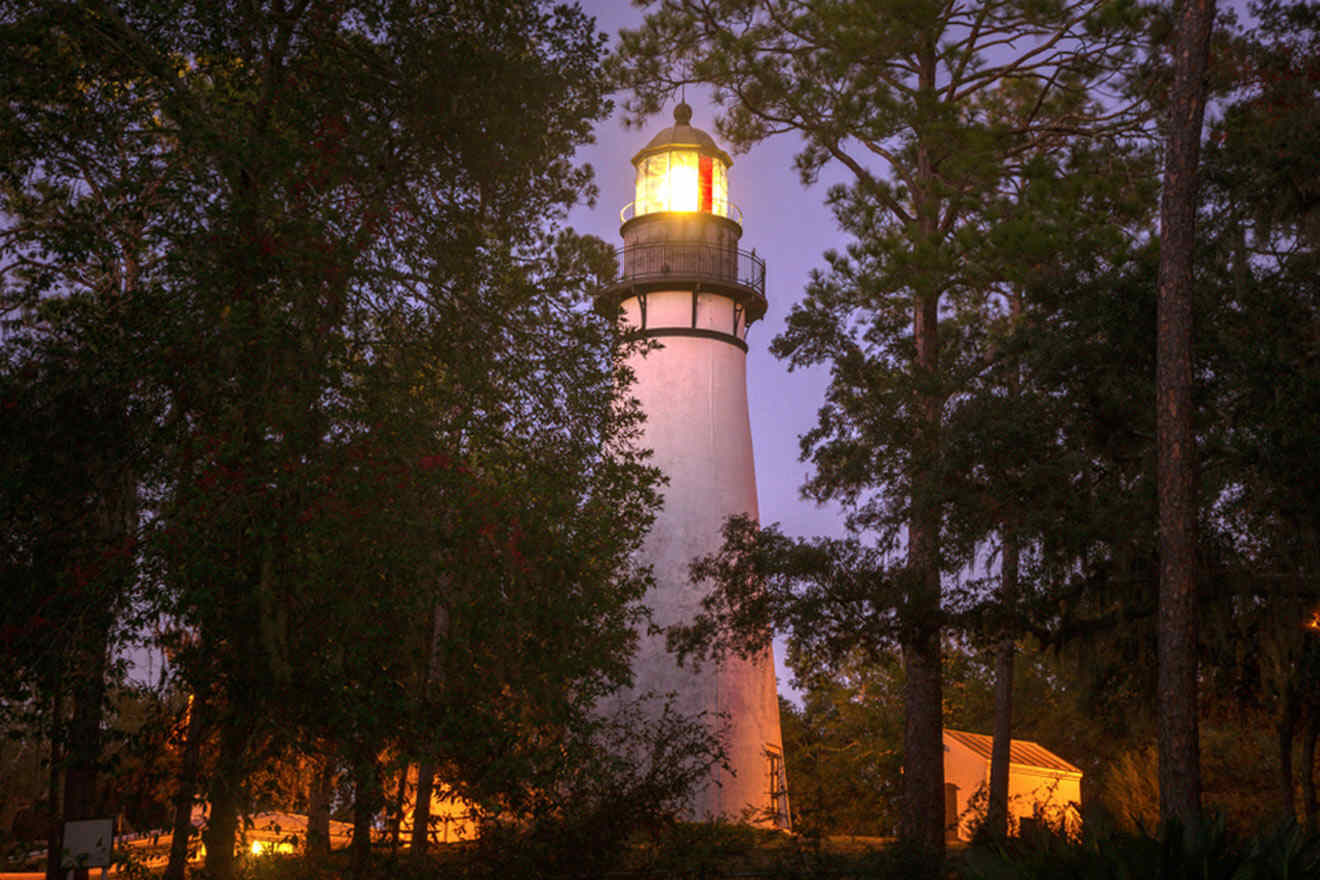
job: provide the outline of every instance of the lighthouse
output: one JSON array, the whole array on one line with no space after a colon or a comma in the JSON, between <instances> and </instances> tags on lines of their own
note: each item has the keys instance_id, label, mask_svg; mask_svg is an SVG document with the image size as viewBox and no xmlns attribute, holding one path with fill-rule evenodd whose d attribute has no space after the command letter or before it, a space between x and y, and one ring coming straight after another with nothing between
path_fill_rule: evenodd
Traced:
<instances>
[{"instance_id":1,"label":"lighthouse","mask_svg":"<svg viewBox=\"0 0 1320 880\"><path fill-rule=\"evenodd\" d=\"M682 102L674 110L674 124L658 133L635 157L635 200L623 209L618 280L596 293L596 308L619 317L621 332L640 335L656 343L628 361L636 380L631 389L646 414L643 445L654 451L653 463L667 475L663 505L643 549L656 577L647 599L653 623L663 628L693 620L710 586L690 583L689 563L721 548L723 522L732 515L757 516L757 497L746 383L747 330L766 310L764 261L740 248L742 215L729 198L728 173L733 161L706 132L691 126L691 108ZM790 820L772 649L768 643L758 656L680 668L661 635L642 633L633 669L635 693L673 694L672 707L690 717L702 716L723 741L731 772L717 768L706 787L694 795L689 817L700 820L724 818L787 829Z\"/></svg>"}]
</instances>

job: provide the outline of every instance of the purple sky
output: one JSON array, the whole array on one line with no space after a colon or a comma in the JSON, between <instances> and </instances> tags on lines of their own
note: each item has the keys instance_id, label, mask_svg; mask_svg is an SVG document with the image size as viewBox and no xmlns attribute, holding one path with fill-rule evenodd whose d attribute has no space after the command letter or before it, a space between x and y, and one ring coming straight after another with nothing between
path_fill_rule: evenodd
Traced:
<instances>
[{"instance_id":1,"label":"purple sky","mask_svg":"<svg viewBox=\"0 0 1320 880\"><path fill-rule=\"evenodd\" d=\"M823 264L822 254L827 248L843 246L845 240L824 205L825 183L804 189L791 165L799 141L795 136L779 135L734 158L729 174L730 199L744 211L742 248L755 251L767 261L768 314L749 332L749 396L762 523L781 522L786 533L799 535L838 534L842 531L839 512L800 498L798 490L809 467L798 460L798 437L812 426L829 376L824 369L790 371L767 351L768 342L781 331L790 306L801 298L810 270ZM593 234L619 246L619 210L633 200L634 169L629 160L658 131L673 124L670 107L638 129L625 130L619 111L596 127L596 143L580 149L577 158L594 166L600 195L595 209L580 206L570 214L569 223L580 232ZM613 36L622 27L634 27L641 22L642 12L619 0L583 0L582 7L597 18L597 27ZM713 134L715 111L706 94L689 87L685 100L693 107L692 124Z\"/></svg>"},{"instance_id":2,"label":"purple sky","mask_svg":"<svg viewBox=\"0 0 1320 880\"><path fill-rule=\"evenodd\" d=\"M766 258L768 313L749 333L748 387L761 522L780 523L787 535L840 535L843 531L839 510L802 499L798 493L809 466L799 461L798 437L812 427L829 378L826 368L790 371L766 350L770 340L783 329L790 306L801 298L811 269L823 265L823 251L844 246L845 238L824 206L826 182L804 189L791 163L800 142L796 136L779 135L734 158L729 174L730 199L744 212L742 247ZM595 209L580 206L570 214L569 223L580 232L596 235L617 246L621 244L619 210L633 200L634 172L630 159L659 130L673 124L671 106L638 129L625 130L619 111L596 127L596 143L580 149L577 158L594 166L600 195ZM584 10L597 18L597 27L614 37L620 28L638 26L644 13L621 0L581 0ZM714 135L715 109L707 93L689 87L685 98L694 110L691 124ZM782 661L783 642L775 645L781 692L792 693Z\"/></svg>"},{"instance_id":3,"label":"purple sky","mask_svg":"<svg viewBox=\"0 0 1320 880\"><path fill-rule=\"evenodd\" d=\"M845 247L847 240L823 205L828 184L847 180L846 171L827 165L818 184L804 188L791 164L800 142L796 135L778 135L737 156L729 173L730 199L744 211L742 247L766 258L768 313L749 333L748 385L761 523L780 523L786 534L800 536L844 534L840 510L801 499L799 489L809 468L799 460L798 437L812 427L829 379L825 368L793 371L766 351L769 341L782 330L791 305L801 299L811 269L823 266L823 251ZM596 143L578 150L578 159L593 165L600 194L596 208L578 207L568 222L580 232L592 233L618 246L618 210L633 200L633 169L629 160L659 130L672 124L672 106L637 129L625 131L619 111L596 127ZM578 0L615 45L619 29L639 27L646 12L623 0ZM693 108L692 124L714 135L715 108L707 92L689 87L685 99ZM784 642L775 641L780 691L796 697L783 664ZM1231 10L1246 27L1252 22L1244 0L1221 0L1221 15Z\"/></svg>"}]
</instances>

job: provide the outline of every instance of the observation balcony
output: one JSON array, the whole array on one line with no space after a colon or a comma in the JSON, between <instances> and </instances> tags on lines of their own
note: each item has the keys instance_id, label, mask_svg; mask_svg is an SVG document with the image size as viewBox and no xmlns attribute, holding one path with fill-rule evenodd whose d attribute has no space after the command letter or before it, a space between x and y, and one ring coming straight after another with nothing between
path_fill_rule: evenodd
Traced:
<instances>
[{"instance_id":1,"label":"observation balcony","mask_svg":"<svg viewBox=\"0 0 1320 880\"><path fill-rule=\"evenodd\" d=\"M597 293L597 306L611 312L627 296L659 290L690 290L721 294L729 297L745 309L748 322L762 318L767 308L765 292L766 270L765 261L758 255L738 248L697 241L655 241L634 243L616 249L619 271L615 281Z\"/></svg>"}]
</instances>

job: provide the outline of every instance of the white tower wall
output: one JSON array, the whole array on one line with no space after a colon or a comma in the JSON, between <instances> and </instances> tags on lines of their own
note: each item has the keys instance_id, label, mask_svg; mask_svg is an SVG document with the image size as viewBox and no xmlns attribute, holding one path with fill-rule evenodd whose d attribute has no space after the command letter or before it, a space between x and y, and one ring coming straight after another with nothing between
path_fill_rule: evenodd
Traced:
<instances>
[{"instance_id":1,"label":"white tower wall","mask_svg":"<svg viewBox=\"0 0 1320 880\"><path fill-rule=\"evenodd\" d=\"M641 329L643 299L646 326L661 346L630 360L637 379L632 391L647 415L643 444L654 451L654 462L668 477L663 506L646 542L645 553L655 570L656 586L647 599L655 624L664 627L693 620L708 588L689 583L689 564L696 558L719 550L724 520L737 513L757 517L757 496L746 386L746 352L731 339L664 334L666 329L697 329L744 337L746 329L732 299L718 294L697 293L694 322L693 290L657 290L621 301L624 328ZM760 824L787 824L782 763L773 764L770 755L783 756L772 648L751 660L731 657L719 664L679 667L660 636L643 635L634 664L636 692L674 693L674 708L690 717L704 713L708 723L721 727L732 773L721 770L691 806L694 819L750 819Z\"/></svg>"},{"instance_id":2,"label":"white tower wall","mask_svg":"<svg viewBox=\"0 0 1320 880\"><path fill-rule=\"evenodd\" d=\"M725 519L740 514L757 517L757 498L746 384L746 329L766 311L764 262L739 249L741 215L728 198L727 170L733 163L708 134L690 125L691 108L681 103L674 110L675 125L658 133L634 158L638 200L624 209L619 279L597 293L597 308L620 317L621 331L651 337L658 344L648 352L630 355L636 383L632 388L646 415L643 444L654 451L654 462L668 477L663 504L643 549L656 577L647 599L653 623L662 628L693 621L710 586L689 583L691 561L720 550ZM680 668L662 636L643 633L634 663L634 695L654 694L688 717L700 716L723 740L730 771L719 769L690 805L690 818L742 820L788 828L789 818L772 648L767 644L760 656Z\"/></svg>"}]
</instances>

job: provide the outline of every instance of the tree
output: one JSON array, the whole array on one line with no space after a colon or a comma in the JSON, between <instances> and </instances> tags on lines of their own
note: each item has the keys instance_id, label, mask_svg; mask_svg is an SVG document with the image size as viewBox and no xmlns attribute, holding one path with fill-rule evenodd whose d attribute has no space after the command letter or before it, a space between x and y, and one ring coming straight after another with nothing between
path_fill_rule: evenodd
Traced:
<instances>
[{"instance_id":1,"label":"tree","mask_svg":"<svg viewBox=\"0 0 1320 880\"><path fill-rule=\"evenodd\" d=\"M939 747L941 578L947 562L940 541L946 498L940 478L943 411L955 389L951 371L967 352L952 314L994 285L965 271L982 260L976 221L1022 158L1086 133L1119 132L1133 124L1128 102L1103 109L1094 90L1113 82L1127 59L1123 4L911 4L678 2L666 3L635 33L623 33L621 74L634 93L633 111L651 112L684 81L711 83L727 111L718 128L738 148L777 132L796 131L806 142L796 162L804 181L812 181L827 162L837 161L851 172L854 182L829 194L837 219L854 242L845 254L827 254L831 271L818 275L772 350L795 365L831 362L834 377L817 427L802 442L817 471L804 489L812 498L838 500L850 508L852 528L873 531L885 550L905 549L906 561L867 588L876 608L896 608L907 682L903 838L935 855L943 851L942 754Z\"/></svg>"},{"instance_id":2,"label":"tree","mask_svg":"<svg viewBox=\"0 0 1320 880\"><path fill-rule=\"evenodd\" d=\"M947 496L959 500L950 509L946 539L956 558L974 558L979 552L997 556L998 575L972 586L981 593L961 624L979 644L992 638L998 662L994 742L985 830L1002 835L1007 831L1007 789L1016 641L1035 627L1052 626L1031 609L1065 593L1080 561L1096 546L1097 532L1085 487L1110 453L1093 442L1089 424L1097 416L1088 405L1068 406L1063 389L1096 396L1067 371L1079 365L1079 354L1094 345L1095 323L1077 320L1086 305L1099 305L1108 285L1123 285L1116 268L1135 260L1134 248L1148 216L1154 181L1145 151L1130 143L1106 147L1076 142L1064 151L1042 151L1029 159L1004 193L984 210L979 231L991 245L981 276L1002 281L1004 305L988 299L966 322L980 356L964 362L956 371L958 392L947 401L942 476ZM1142 388L1140 376L1123 391ZM1140 358L1123 363L1131 367L1145 362Z\"/></svg>"},{"instance_id":3,"label":"tree","mask_svg":"<svg viewBox=\"0 0 1320 880\"><path fill-rule=\"evenodd\" d=\"M829 669L795 666L804 701L800 708L786 701L780 704L785 719L785 746L798 826L810 834L889 835L898 820L903 677L900 655L892 650L875 657L859 656ZM1110 753L1096 719L1086 717L1079 699L1080 691L1063 658L1031 650L1030 640L1024 640L1022 662L1015 664L1014 688L1024 697L1018 716L1019 738L1034 740L1084 766L1088 776L1105 766ZM997 665L995 654L982 651L963 638L946 638L942 654L946 700L942 714L945 727L970 731L988 730L996 713ZM988 792L968 793L983 799ZM990 819L983 813L982 826Z\"/></svg>"},{"instance_id":4,"label":"tree","mask_svg":"<svg viewBox=\"0 0 1320 880\"><path fill-rule=\"evenodd\" d=\"M1207 89L1206 76L1215 0L1188 0L1178 10L1160 221L1161 249L1158 324L1158 462L1160 513L1159 691L1160 707L1159 765L1162 818L1178 820L1189 832L1200 825L1200 778L1197 730L1197 658L1196 531L1197 511L1194 409L1192 394L1192 286L1197 200L1197 170Z\"/></svg>"},{"instance_id":5,"label":"tree","mask_svg":"<svg viewBox=\"0 0 1320 880\"><path fill-rule=\"evenodd\" d=\"M0 369L0 398L8 411L3 502L6 536L0 548L4 560L0 584L6 597L0 624L0 653L11 672L0 695L0 716L45 732L51 745L50 852L59 853L62 822L99 816L103 715L107 684L119 677L112 654L122 640L133 597L137 505L132 471L141 449L134 435L135 419L115 403L122 399L120 365L90 358L77 335L48 325L32 338L10 341L7 361ZM62 794L54 797L62 773Z\"/></svg>"},{"instance_id":6,"label":"tree","mask_svg":"<svg viewBox=\"0 0 1320 880\"><path fill-rule=\"evenodd\" d=\"M137 607L139 487L155 454L150 425L161 401L136 382L144 343L152 331L151 281L160 227L152 225L166 170L150 136L134 140L149 113L135 92L86 77L78 53L38 24L6 7L0 11L6 100L0 186L0 263L4 396L14 430L5 435L5 583L9 658L16 705L33 705L23 688L33 685L45 707L53 751L52 774L64 773L63 797L52 799L52 854L59 853L59 819L89 818L100 813L98 801L104 701L108 683L118 678L113 654L133 630ZM55 121L62 110L78 100L99 107L96 115ZM22 47L42 52L47 62L33 66ZM58 129L58 147L41 138Z\"/></svg>"},{"instance_id":7,"label":"tree","mask_svg":"<svg viewBox=\"0 0 1320 880\"><path fill-rule=\"evenodd\" d=\"M113 353L130 371L133 392L161 404L147 419L154 445L150 471L133 474L153 513L138 551L145 561L141 607L160 617L176 680L192 694L188 741L207 753L179 778L181 813L202 785L211 804L207 872L232 876L234 834L256 770L274 754L328 740L355 769L360 825L370 821L379 787L376 765L385 745L440 762L459 788L483 803L512 810L559 765L557 739L583 719L592 700L624 678L646 574L630 560L655 504L655 473L633 446L639 413L625 401L609 323L585 308L585 293L611 272L608 248L556 230L573 201L591 196L590 173L568 159L607 105L599 63L602 40L579 10L533 2L453 9L447 4L364 3L331 9L312 4L58 5L11 2L2 7L9 183L17 193L4 253L35 279L29 299L63 296L90 243L117 253L139 253L99 235L94 221L53 210L66 195L101 186L112 218L126 213L149 238ZM425 666L436 607L448 610L444 686L429 694L408 685ZM103 159L113 167L93 180L86 167Z\"/></svg>"},{"instance_id":8,"label":"tree","mask_svg":"<svg viewBox=\"0 0 1320 880\"><path fill-rule=\"evenodd\" d=\"M832 674L825 670L799 673L797 681L805 686L802 707L780 698L785 757L796 831L810 836L849 835L890 836L899 819L898 788L902 734L902 695L898 656L891 653L882 658L843 666Z\"/></svg>"},{"instance_id":9,"label":"tree","mask_svg":"<svg viewBox=\"0 0 1320 880\"><path fill-rule=\"evenodd\" d=\"M1212 401L1221 423L1206 469L1229 469L1235 478L1219 509L1229 550L1214 577L1230 579L1246 601L1233 610L1218 610L1210 621L1217 671L1227 675L1249 706L1269 708L1274 717L1279 754L1279 802L1288 816L1296 813L1293 748L1300 733L1305 746L1314 727L1315 630L1304 626L1320 602L1314 547L1320 516L1311 493L1300 488L1314 483L1313 447L1320 390L1309 364L1318 311L1315 271L1320 242L1316 224L1316 152L1320 99L1316 86L1317 13L1313 5L1268 2L1253 6L1257 28L1241 36L1230 57L1237 62L1230 101L1212 129L1202 167L1206 204L1197 222L1219 273L1223 312L1197 332L1209 338L1209 371L1222 379ZM1242 658L1233 647L1250 638L1261 647L1254 657ZM1304 812L1313 820L1315 807L1306 793L1311 775L1303 769ZM1314 764L1313 748L1302 748L1301 768Z\"/></svg>"}]
</instances>

